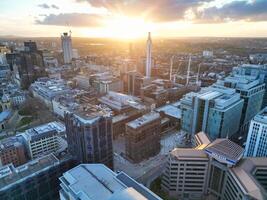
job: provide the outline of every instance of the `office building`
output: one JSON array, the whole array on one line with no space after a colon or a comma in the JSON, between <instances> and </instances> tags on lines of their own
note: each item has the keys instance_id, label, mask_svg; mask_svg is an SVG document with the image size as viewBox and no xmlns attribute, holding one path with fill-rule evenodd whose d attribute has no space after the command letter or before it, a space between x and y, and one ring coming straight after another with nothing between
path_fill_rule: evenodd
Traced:
<instances>
[{"instance_id":1,"label":"office building","mask_svg":"<svg viewBox=\"0 0 267 200\"><path fill-rule=\"evenodd\" d=\"M204 133L200 133L195 135L197 137L198 145L194 148L176 148L170 152L166 168L163 174L162 178L162 182L161 186L163 190L167 192L169 196L180 199L204 199L207 192L208 179L209 173L209 158L207 154L203 150L210 142Z\"/></svg>"},{"instance_id":2,"label":"office building","mask_svg":"<svg viewBox=\"0 0 267 200\"><path fill-rule=\"evenodd\" d=\"M64 63L66 64L71 63L73 56L72 45L71 32L69 32L69 34L66 32L61 35L61 41L63 53Z\"/></svg>"},{"instance_id":3,"label":"office building","mask_svg":"<svg viewBox=\"0 0 267 200\"><path fill-rule=\"evenodd\" d=\"M267 107L260 112L251 120L245 148L245 156L250 157L267 157Z\"/></svg>"},{"instance_id":4,"label":"office building","mask_svg":"<svg viewBox=\"0 0 267 200\"><path fill-rule=\"evenodd\" d=\"M186 94L181 100L181 126L183 130L191 134L195 134L201 131L205 131L212 141L218 138L223 138L230 137L239 131L239 123L241 118L243 103L245 101L240 98L240 94L236 93L234 89L224 87L220 86L211 86L213 87L206 88L201 91L197 93L193 92Z\"/></svg>"},{"instance_id":5,"label":"office building","mask_svg":"<svg viewBox=\"0 0 267 200\"><path fill-rule=\"evenodd\" d=\"M26 163L27 160L26 155L26 149L22 142L23 141L20 141L18 137L8 137L10 138L2 139L0 142L0 166L1 166L9 164L13 164L14 166L18 166L23 164Z\"/></svg>"},{"instance_id":6,"label":"office building","mask_svg":"<svg viewBox=\"0 0 267 200\"><path fill-rule=\"evenodd\" d=\"M242 109L242 114L240 123L241 127L241 132L243 136L246 136L246 132L247 132L250 120L261 110L261 108L265 91L265 84L263 83L256 77L254 76L234 75L232 76L227 77L223 80L218 80L216 84L214 85L223 85L223 86L235 89L237 93L239 93L241 98L244 100L244 105Z\"/></svg>"},{"instance_id":7,"label":"office building","mask_svg":"<svg viewBox=\"0 0 267 200\"><path fill-rule=\"evenodd\" d=\"M70 199L91 200L161 200L161 198L159 197L141 184L140 184L123 172L117 174L112 171L103 164L82 164L64 173L62 177L60 177L61 185L60 196L60 200L72 200Z\"/></svg>"},{"instance_id":8,"label":"office building","mask_svg":"<svg viewBox=\"0 0 267 200\"><path fill-rule=\"evenodd\" d=\"M37 52L38 51L37 48L36 42L30 41L26 41L28 42L24 42L24 45L25 51L33 52Z\"/></svg>"},{"instance_id":9,"label":"office building","mask_svg":"<svg viewBox=\"0 0 267 200\"><path fill-rule=\"evenodd\" d=\"M233 71L234 74L242 76L253 76L259 80L261 84L265 83L265 87L267 87L267 65L258 65L258 62L257 65L253 64L244 64L234 68ZM265 90L264 96L262 104L262 108L266 107L267 105L267 90Z\"/></svg>"},{"instance_id":10,"label":"office building","mask_svg":"<svg viewBox=\"0 0 267 200\"><path fill-rule=\"evenodd\" d=\"M146 114L139 118L126 124L126 140L125 144L126 150L126 156L131 160L136 163L148 158L156 155L160 150L160 131L161 119L160 114L155 112L151 112L151 113Z\"/></svg>"},{"instance_id":11,"label":"office building","mask_svg":"<svg viewBox=\"0 0 267 200\"><path fill-rule=\"evenodd\" d=\"M38 79L33 83L31 84L30 89L30 90L35 98L37 98L41 101L51 110L53 109L52 106L52 100L57 96L71 92L71 90L68 86L65 80L61 79L51 78L45 77L43 77Z\"/></svg>"},{"instance_id":12,"label":"office building","mask_svg":"<svg viewBox=\"0 0 267 200\"><path fill-rule=\"evenodd\" d=\"M45 124L29 129L22 133L18 135L24 143L26 147L28 155L31 159L33 159L52 153L59 153L60 151L64 151L67 147L67 145L64 139L59 136L65 134L65 125L59 122L52 122Z\"/></svg>"},{"instance_id":13,"label":"office building","mask_svg":"<svg viewBox=\"0 0 267 200\"><path fill-rule=\"evenodd\" d=\"M69 151L74 158L76 160L80 163L102 163L106 165L111 168L113 168L113 156L112 133L112 118L110 113L104 110L99 110L95 107L90 107L82 106L73 112L67 113L65 115L66 132L67 136L68 146Z\"/></svg>"},{"instance_id":14,"label":"office building","mask_svg":"<svg viewBox=\"0 0 267 200\"><path fill-rule=\"evenodd\" d=\"M0 168L0 200L20 200L24 199L43 200L45 199L50 200L59 199L59 192L60 186L59 177L66 171L72 168L75 164L69 155L67 153L65 156L57 157L52 154L36 159L31 161L25 164L15 168L12 164L6 165Z\"/></svg>"}]
</instances>

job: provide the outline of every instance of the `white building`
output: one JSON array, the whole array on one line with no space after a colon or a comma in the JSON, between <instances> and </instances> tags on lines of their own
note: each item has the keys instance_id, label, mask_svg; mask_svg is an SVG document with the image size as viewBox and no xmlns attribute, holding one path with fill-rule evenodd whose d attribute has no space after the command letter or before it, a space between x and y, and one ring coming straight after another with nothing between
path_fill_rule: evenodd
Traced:
<instances>
[{"instance_id":1,"label":"white building","mask_svg":"<svg viewBox=\"0 0 267 200\"><path fill-rule=\"evenodd\" d=\"M251 121L247 138L245 149L245 156L250 157L267 157L267 107L266 107L256 115Z\"/></svg>"},{"instance_id":2,"label":"white building","mask_svg":"<svg viewBox=\"0 0 267 200\"><path fill-rule=\"evenodd\" d=\"M69 34L66 32L61 35L61 38L62 46L64 61L64 63L71 63L72 58L73 58L72 46L71 31Z\"/></svg>"},{"instance_id":3,"label":"white building","mask_svg":"<svg viewBox=\"0 0 267 200\"><path fill-rule=\"evenodd\" d=\"M57 152L62 151L67 147L65 140L60 137L60 134L64 134L65 132L65 125L59 122L54 121L56 122L52 122L45 124L29 129L22 133L17 136L21 137L26 146L28 154L31 159L34 159L48 154Z\"/></svg>"},{"instance_id":4,"label":"white building","mask_svg":"<svg viewBox=\"0 0 267 200\"><path fill-rule=\"evenodd\" d=\"M117 174L102 164L82 164L64 173L62 177L60 177L61 185L60 183L61 188L60 192L60 200L72 200L76 199L83 200L161 200L161 198L159 197L141 184L140 184L123 172Z\"/></svg>"},{"instance_id":5,"label":"white building","mask_svg":"<svg viewBox=\"0 0 267 200\"><path fill-rule=\"evenodd\" d=\"M170 153L166 169L163 175L162 182L162 187L170 196L181 199L203 199L207 191L208 175L209 171L209 159L207 154L203 150L210 142L206 135L202 132L195 135L196 148L176 148Z\"/></svg>"},{"instance_id":6,"label":"white building","mask_svg":"<svg viewBox=\"0 0 267 200\"><path fill-rule=\"evenodd\" d=\"M147 54L146 61L146 77L150 78L151 76L152 60L152 45L151 34L149 31L148 36L147 42L146 53Z\"/></svg>"}]
</instances>

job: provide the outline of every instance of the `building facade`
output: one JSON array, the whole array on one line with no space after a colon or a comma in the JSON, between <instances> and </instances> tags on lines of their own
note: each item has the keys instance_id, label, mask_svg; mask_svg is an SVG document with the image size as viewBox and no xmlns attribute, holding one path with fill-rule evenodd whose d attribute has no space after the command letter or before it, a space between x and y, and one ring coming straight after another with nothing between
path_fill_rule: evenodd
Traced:
<instances>
[{"instance_id":1,"label":"building facade","mask_svg":"<svg viewBox=\"0 0 267 200\"><path fill-rule=\"evenodd\" d=\"M152 112L147 114L146 114L139 118L126 124L126 140L125 144L126 150L126 156L131 160L134 162L140 162L143 160L153 156L160 152L160 132L161 118L159 113Z\"/></svg>"},{"instance_id":2,"label":"building facade","mask_svg":"<svg viewBox=\"0 0 267 200\"><path fill-rule=\"evenodd\" d=\"M23 164L26 163L27 160L26 155L26 149L23 144L22 141L19 140L18 137L8 137L10 138L2 139L0 142L0 166L6 165L12 163L14 166L18 166Z\"/></svg>"},{"instance_id":3,"label":"building facade","mask_svg":"<svg viewBox=\"0 0 267 200\"><path fill-rule=\"evenodd\" d=\"M112 117L107 113L103 113L85 109L81 108L81 110L76 111L73 113L66 113L65 118L66 130L68 145L69 152L73 155L74 159L81 163L102 163L106 165L111 168L113 168L113 156L112 133Z\"/></svg>"},{"instance_id":4,"label":"building facade","mask_svg":"<svg viewBox=\"0 0 267 200\"><path fill-rule=\"evenodd\" d=\"M244 155L248 157L267 157L267 107L266 107L254 117L250 124L248 135L246 142L245 153Z\"/></svg>"},{"instance_id":5,"label":"building facade","mask_svg":"<svg viewBox=\"0 0 267 200\"><path fill-rule=\"evenodd\" d=\"M189 93L184 96L181 100L181 126L183 130L191 134L195 134L201 131L206 132L209 137L213 140L217 138L221 138L230 137L238 132L239 128L244 100L241 99L239 94L235 92L235 90L229 88L218 86L213 86L196 93Z\"/></svg>"},{"instance_id":6,"label":"building facade","mask_svg":"<svg viewBox=\"0 0 267 200\"><path fill-rule=\"evenodd\" d=\"M72 58L73 58L72 46L71 31L69 34L66 32L61 35L61 40L63 53L64 63L67 64L71 63Z\"/></svg>"},{"instance_id":7,"label":"building facade","mask_svg":"<svg viewBox=\"0 0 267 200\"><path fill-rule=\"evenodd\" d=\"M52 122L45 124L29 129L22 133L17 136L22 140L26 147L28 155L31 159L34 159L51 153L55 153L61 150L63 150L67 147L66 143L64 139L60 137L60 135L65 133L65 126L59 122Z\"/></svg>"}]
</instances>

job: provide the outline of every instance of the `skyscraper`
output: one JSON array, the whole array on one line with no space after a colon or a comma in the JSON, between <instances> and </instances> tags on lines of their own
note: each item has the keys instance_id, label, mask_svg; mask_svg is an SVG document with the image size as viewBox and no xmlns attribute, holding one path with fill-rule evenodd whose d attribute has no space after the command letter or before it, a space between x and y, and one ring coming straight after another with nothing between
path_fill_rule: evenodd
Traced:
<instances>
[{"instance_id":1,"label":"skyscraper","mask_svg":"<svg viewBox=\"0 0 267 200\"><path fill-rule=\"evenodd\" d=\"M262 111L257 114L251 121L245 148L245 156L252 157L267 157L267 111L267 107L265 107Z\"/></svg>"},{"instance_id":2,"label":"skyscraper","mask_svg":"<svg viewBox=\"0 0 267 200\"><path fill-rule=\"evenodd\" d=\"M61 38L62 46L64 61L64 63L71 63L71 61L73 57L72 49L72 45L71 32L69 32L69 34L66 32L61 35Z\"/></svg>"},{"instance_id":3,"label":"skyscraper","mask_svg":"<svg viewBox=\"0 0 267 200\"><path fill-rule=\"evenodd\" d=\"M65 120L67 139L69 151L76 161L80 163L101 163L106 165L111 168L113 168L113 157L112 134L112 118L109 113L107 113L100 111L99 112L95 111L91 108L84 106L79 109L73 113L67 113L65 116Z\"/></svg>"},{"instance_id":4,"label":"skyscraper","mask_svg":"<svg viewBox=\"0 0 267 200\"><path fill-rule=\"evenodd\" d=\"M146 53L146 77L150 78L151 76L152 60L152 45L151 34L149 31L148 36L147 42Z\"/></svg>"}]
</instances>

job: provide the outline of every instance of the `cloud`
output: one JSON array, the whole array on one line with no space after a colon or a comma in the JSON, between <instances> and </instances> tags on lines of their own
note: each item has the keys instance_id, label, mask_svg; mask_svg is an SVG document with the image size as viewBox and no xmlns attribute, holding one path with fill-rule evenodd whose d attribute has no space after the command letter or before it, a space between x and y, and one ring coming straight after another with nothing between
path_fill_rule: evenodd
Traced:
<instances>
[{"instance_id":1,"label":"cloud","mask_svg":"<svg viewBox=\"0 0 267 200\"><path fill-rule=\"evenodd\" d=\"M41 19L35 21L36 24L45 25L68 26L66 25L69 25L75 27L94 27L101 26L103 23L103 16L94 14L74 13L62 13L57 15L53 14L47 15L43 20L39 20Z\"/></svg>"},{"instance_id":2,"label":"cloud","mask_svg":"<svg viewBox=\"0 0 267 200\"><path fill-rule=\"evenodd\" d=\"M38 7L45 9L49 9L50 7L48 4L44 3L43 4L39 4Z\"/></svg>"},{"instance_id":3,"label":"cloud","mask_svg":"<svg viewBox=\"0 0 267 200\"><path fill-rule=\"evenodd\" d=\"M58 5L53 4L52 3L51 8L58 9L60 8L57 6Z\"/></svg>"},{"instance_id":4,"label":"cloud","mask_svg":"<svg viewBox=\"0 0 267 200\"><path fill-rule=\"evenodd\" d=\"M218 22L235 21L241 20L252 21L266 21L267 19L267 1L265 0L260 0L248 1L244 0L242 1L234 1L226 4L219 8L217 7L211 7L204 10L200 13L198 13L198 16L199 22L204 22L209 23L213 22L220 23Z\"/></svg>"},{"instance_id":5,"label":"cloud","mask_svg":"<svg viewBox=\"0 0 267 200\"><path fill-rule=\"evenodd\" d=\"M115 13L120 13L124 14L128 16L138 16L142 15L143 17L153 21L174 21L184 19L187 10L196 8L200 6L214 0L75 0L78 2L82 2L86 1L87 2L94 7L103 7L112 13L117 14Z\"/></svg>"},{"instance_id":6,"label":"cloud","mask_svg":"<svg viewBox=\"0 0 267 200\"><path fill-rule=\"evenodd\" d=\"M55 4L49 5L45 3L41 4L38 4L37 6L44 9L48 9L52 8L54 9L58 9L60 8L56 5Z\"/></svg>"}]
</instances>

